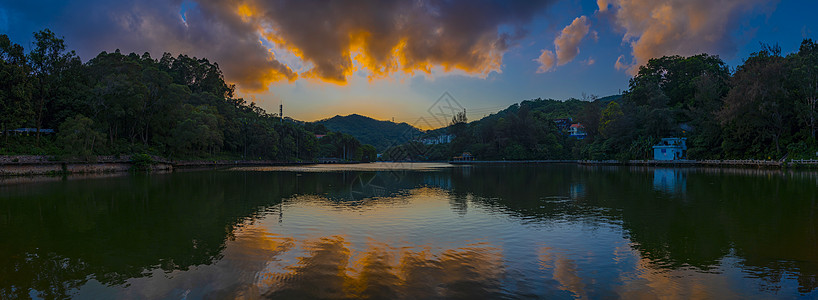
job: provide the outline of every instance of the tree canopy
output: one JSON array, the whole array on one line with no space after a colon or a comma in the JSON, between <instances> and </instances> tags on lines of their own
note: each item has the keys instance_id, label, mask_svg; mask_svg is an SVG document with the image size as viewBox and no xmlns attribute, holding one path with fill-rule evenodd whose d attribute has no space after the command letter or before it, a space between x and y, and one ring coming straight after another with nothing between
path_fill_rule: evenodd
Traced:
<instances>
[{"instance_id":1,"label":"tree canopy","mask_svg":"<svg viewBox=\"0 0 818 300\"><path fill-rule=\"evenodd\" d=\"M34 34L34 45L28 54L5 35L0 35L0 128L3 133L12 128L36 127L36 139L5 134L0 144L0 153L15 154L58 154L87 157L98 154L119 154L148 153L178 159L221 157L253 159L292 160L311 160L322 154L339 155L344 153L322 153L315 134L327 134L326 128L313 126L288 118L284 119L234 95L235 86L226 83L218 65L206 59L166 53L156 60L148 53L141 54L114 52L103 52L83 64L73 51L68 51L64 41L48 29ZM330 139L320 142L337 147L347 146L352 155L367 149L351 136L346 136L343 141ZM40 140L40 131L43 127L57 129L57 136ZM364 158L362 154L347 156L358 160Z\"/></svg>"},{"instance_id":2,"label":"tree canopy","mask_svg":"<svg viewBox=\"0 0 818 300\"><path fill-rule=\"evenodd\" d=\"M684 137L688 139L688 157L692 159L747 159L814 158L818 147L815 136L818 128L818 44L808 39L803 41L798 51L784 56L778 46L763 45L761 50L752 54L732 72L718 56L703 54L688 57L666 56L649 60L629 82L628 88L621 96L562 101L537 99L523 101L497 113L470 123L452 122L448 129L457 136L451 144L409 147L410 158L419 159L432 155L435 159L447 159L469 151L479 159L652 159L652 147L663 137ZM569 138L567 128L555 126L555 121L566 118L582 125L587 136L581 140Z\"/></svg>"}]
</instances>

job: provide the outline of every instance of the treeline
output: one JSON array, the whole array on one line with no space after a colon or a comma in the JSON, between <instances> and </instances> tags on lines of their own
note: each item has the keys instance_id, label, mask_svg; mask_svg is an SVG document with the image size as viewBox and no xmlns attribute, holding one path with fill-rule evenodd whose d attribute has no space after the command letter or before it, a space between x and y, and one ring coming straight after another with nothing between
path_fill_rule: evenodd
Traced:
<instances>
[{"instance_id":1,"label":"treeline","mask_svg":"<svg viewBox=\"0 0 818 300\"><path fill-rule=\"evenodd\" d=\"M479 160L510 159L652 159L652 148L662 137L686 137L688 141L688 158L693 159L749 159L816 158L818 147L815 136L818 127L818 45L812 39L803 40L797 52L784 56L778 46L763 45L761 50L752 54L732 72L718 56L703 54L689 57L673 56L651 59L629 82L629 88L620 96L593 99L560 101L539 99L524 101L483 119L469 123L455 117L447 131L457 136L451 144L425 145L415 142L385 151L389 159L416 159L445 160L469 151ZM568 117L584 126L587 138L580 140L568 137L565 131L557 127L553 120Z\"/></svg>"},{"instance_id":2,"label":"treeline","mask_svg":"<svg viewBox=\"0 0 818 300\"><path fill-rule=\"evenodd\" d=\"M349 135L331 132L321 125L309 124L271 114L256 105L234 95L234 86L226 83L217 63L180 54L175 57L168 53L157 59L145 54L103 53L83 64L74 51L67 51L64 41L48 29L34 34L34 43L29 53L25 53L23 47L10 41L7 35L0 35L0 130L4 134L0 142L0 154L36 154L87 157L100 154L118 154L149 153L177 159L198 158L230 158L292 160L311 160L317 157L342 157L351 160L374 160L375 152ZM10 134L8 130L28 127L37 129L28 136ZM56 129L56 135L45 135L41 129ZM327 135L321 139L316 138L316 134Z\"/></svg>"}]
</instances>

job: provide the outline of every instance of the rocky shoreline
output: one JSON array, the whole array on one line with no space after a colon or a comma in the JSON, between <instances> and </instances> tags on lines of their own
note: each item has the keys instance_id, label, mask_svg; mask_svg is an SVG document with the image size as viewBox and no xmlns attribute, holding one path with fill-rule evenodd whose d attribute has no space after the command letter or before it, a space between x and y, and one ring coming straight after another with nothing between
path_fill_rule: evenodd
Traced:
<instances>
[{"instance_id":1,"label":"rocky shoreline","mask_svg":"<svg viewBox=\"0 0 818 300\"><path fill-rule=\"evenodd\" d=\"M90 160L59 160L52 156L36 155L19 155L15 156L0 156L0 176L58 175L63 174L90 174L124 172L134 170L137 162L133 161L131 156L97 156ZM139 166L143 171L156 172L165 172L179 169L212 168L239 166L297 165L314 164L311 162L293 162L250 160L197 160L175 161L156 156L150 156L150 162Z\"/></svg>"}]
</instances>

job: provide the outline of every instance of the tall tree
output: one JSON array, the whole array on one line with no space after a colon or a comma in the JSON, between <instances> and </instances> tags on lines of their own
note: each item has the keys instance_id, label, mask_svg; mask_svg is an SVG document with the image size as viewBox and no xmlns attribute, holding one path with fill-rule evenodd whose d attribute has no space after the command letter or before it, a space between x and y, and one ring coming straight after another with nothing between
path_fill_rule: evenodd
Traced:
<instances>
[{"instance_id":1,"label":"tall tree","mask_svg":"<svg viewBox=\"0 0 818 300\"><path fill-rule=\"evenodd\" d=\"M813 141L816 137L816 130L818 130L818 45L812 39L807 39L802 42L799 52L788 57L789 68L791 73L787 82L793 84L796 101L798 117L806 126Z\"/></svg>"},{"instance_id":2,"label":"tall tree","mask_svg":"<svg viewBox=\"0 0 818 300\"><path fill-rule=\"evenodd\" d=\"M720 113L721 121L728 131L725 135L723 147L727 153L736 156L756 155L763 156L778 156L782 154L782 139L790 132L792 124L793 104L786 86L786 75L785 60L780 54L780 48L766 46L760 51L752 54L737 70L732 79L732 88L725 99L725 104Z\"/></svg>"},{"instance_id":3,"label":"tall tree","mask_svg":"<svg viewBox=\"0 0 818 300\"><path fill-rule=\"evenodd\" d=\"M29 74L29 67L23 49L20 45L11 42L6 34L0 35L0 131L4 136L4 141L8 143L8 134L5 132L11 127L16 127L22 125L31 113L30 101L32 94L32 86Z\"/></svg>"},{"instance_id":4,"label":"tall tree","mask_svg":"<svg viewBox=\"0 0 818 300\"><path fill-rule=\"evenodd\" d=\"M74 51L66 51L66 46L63 39L57 37L51 30L45 29L44 30L34 33L35 43L28 56L35 80L35 92L33 97L36 128L37 128L37 142L39 142L40 132L46 112L46 108L49 102L55 95L63 76L63 72L70 62L78 62L79 58Z\"/></svg>"}]
</instances>

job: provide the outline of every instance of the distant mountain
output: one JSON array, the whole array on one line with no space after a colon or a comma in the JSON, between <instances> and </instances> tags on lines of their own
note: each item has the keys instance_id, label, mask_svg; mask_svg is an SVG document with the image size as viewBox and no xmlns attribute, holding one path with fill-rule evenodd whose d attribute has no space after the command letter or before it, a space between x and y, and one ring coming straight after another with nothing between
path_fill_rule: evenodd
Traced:
<instances>
[{"instance_id":1,"label":"distant mountain","mask_svg":"<svg viewBox=\"0 0 818 300\"><path fill-rule=\"evenodd\" d=\"M406 123L396 123L389 121L382 121L356 114L352 114L347 116L338 116L313 122L324 125L328 130L349 134L358 139L361 143L375 146L378 151L382 151L391 146L403 144L415 137L422 135L422 131Z\"/></svg>"}]
</instances>

